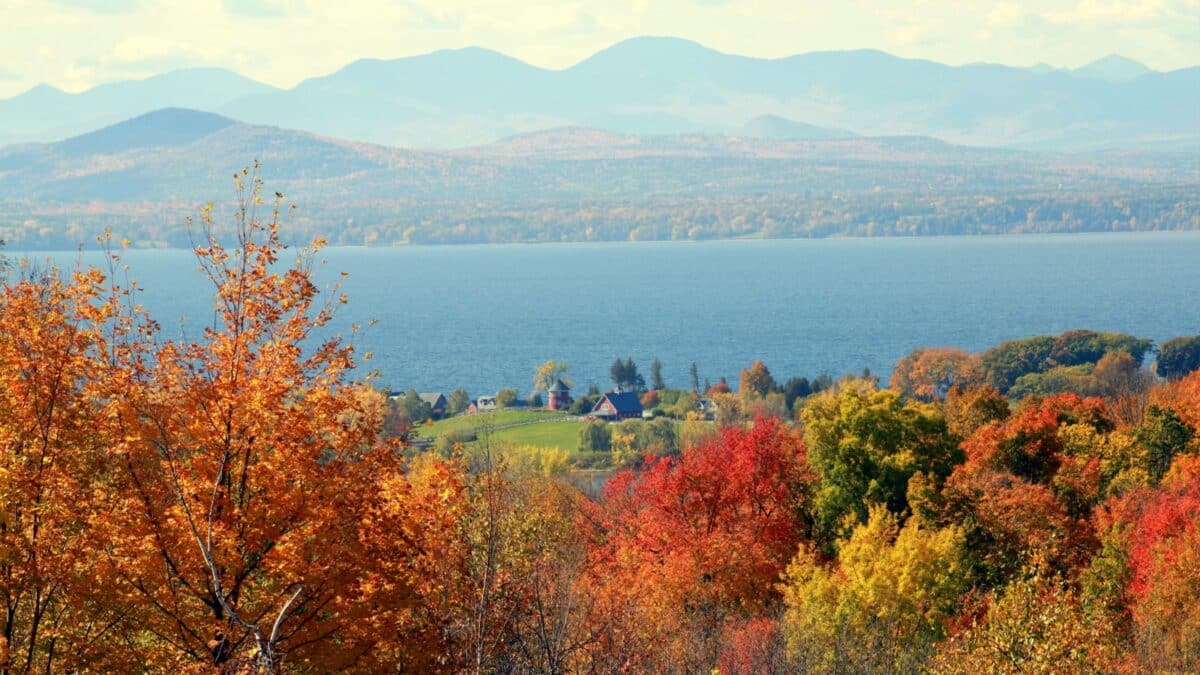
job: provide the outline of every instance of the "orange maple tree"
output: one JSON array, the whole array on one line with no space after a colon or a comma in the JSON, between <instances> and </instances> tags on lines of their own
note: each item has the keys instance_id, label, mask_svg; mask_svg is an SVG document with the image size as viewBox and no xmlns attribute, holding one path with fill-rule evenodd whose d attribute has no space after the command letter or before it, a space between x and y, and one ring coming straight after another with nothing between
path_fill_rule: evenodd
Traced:
<instances>
[{"instance_id":1,"label":"orange maple tree","mask_svg":"<svg viewBox=\"0 0 1200 675\"><path fill-rule=\"evenodd\" d=\"M114 469L103 513L91 522L103 552L96 564L100 573L136 619L135 642L154 645L146 657L156 666L207 664L225 670L277 671L284 663L323 670L361 665L409 629L410 612L400 610L420 601L418 570L428 556L426 509L436 525L443 520L446 499L426 499L403 485L399 452L379 437L386 408L383 396L350 379L354 351L337 337L322 333L342 297L335 292L322 296L311 275L316 246L300 252L292 265L281 264L279 198L268 220L258 220L261 187L256 177L242 172L231 249L221 243L210 207L201 213L197 257L215 289L215 321L194 339L156 341L129 362L121 387L117 437L109 452ZM453 495L455 479L448 475L439 479Z\"/></svg>"}]
</instances>

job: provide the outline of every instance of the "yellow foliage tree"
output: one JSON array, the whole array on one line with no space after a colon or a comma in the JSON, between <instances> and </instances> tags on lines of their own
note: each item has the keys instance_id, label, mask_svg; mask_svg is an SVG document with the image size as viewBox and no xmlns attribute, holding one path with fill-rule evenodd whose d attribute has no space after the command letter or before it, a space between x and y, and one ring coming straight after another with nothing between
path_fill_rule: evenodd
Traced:
<instances>
[{"instance_id":1,"label":"yellow foliage tree","mask_svg":"<svg viewBox=\"0 0 1200 675\"><path fill-rule=\"evenodd\" d=\"M931 665L931 672L952 674L1003 673L1087 673L1118 672L1123 659L1115 637L1117 633L1102 612L1088 613L1075 592L1059 580L1039 573L1010 583L999 595L994 597L982 621L945 642Z\"/></svg>"},{"instance_id":2,"label":"yellow foliage tree","mask_svg":"<svg viewBox=\"0 0 1200 675\"><path fill-rule=\"evenodd\" d=\"M868 521L856 528L840 547L834 568L822 565L813 551L803 547L788 569L782 588L786 605L783 624L790 659L801 672L868 671L905 672L919 669L935 642L943 637L947 619L952 616L970 577L963 550L964 534L956 527L939 530L922 529L914 519L900 528L895 516L882 507L872 507Z\"/></svg>"}]
</instances>

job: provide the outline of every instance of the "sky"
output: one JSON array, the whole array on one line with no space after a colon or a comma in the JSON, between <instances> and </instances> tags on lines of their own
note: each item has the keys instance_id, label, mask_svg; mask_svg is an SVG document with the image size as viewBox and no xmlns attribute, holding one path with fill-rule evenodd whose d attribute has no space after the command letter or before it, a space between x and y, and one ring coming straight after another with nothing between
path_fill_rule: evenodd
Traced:
<instances>
[{"instance_id":1,"label":"sky","mask_svg":"<svg viewBox=\"0 0 1200 675\"><path fill-rule=\"evenodd\" d=\"M330 73L358 58L395 58L449 48L481 45L543 67L563 69L620 40L641 35L666 35L687 38L724 52L771 58L812 51L875 48L901 56L957 64L983 61L1025 67L1042 61L1058 67L1076 67L1115 52L1162 71L1200 64L1200 0L1000 0L995 2L914 0L604 0L550 2L529 0L0 0L0 97L12 96L42 82L73 92L107 82L144 77L185 67L220 66L277 86L290 87L308 77Z\"/></svg>"}]
</instances>

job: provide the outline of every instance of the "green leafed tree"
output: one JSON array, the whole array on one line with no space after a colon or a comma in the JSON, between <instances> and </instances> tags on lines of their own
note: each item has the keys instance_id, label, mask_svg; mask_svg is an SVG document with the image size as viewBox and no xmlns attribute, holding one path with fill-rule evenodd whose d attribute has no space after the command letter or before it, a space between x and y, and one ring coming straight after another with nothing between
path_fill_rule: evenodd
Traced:
<instances>
[{"instance_id":1,"label":"green leafed tree","mask_svg":"<svg viewBox=\"0 0 1200 675\"><path fill-rule=\"evenodd\" d=\"M1151 405L1146 412L1144 421L1135 430L1135 437L1138 443L1145 451L1145 469L1152 480L1157 483L1168 470L1174 457L1187 447L1193 436L1192 430L1178 415L1174 410Z\"/></svg>"},{"instance_id":2,"label":"green leafed tree","mask_svg":"<svg viewBox=\"0 0 1200 675\"><path fill-rule=\"evenodd\" d=\"M1159 348L1156 363L1156 371L1160 376L1173 380L1179 379L1200 368L1200 335L1189 337L1177 337L1163 343Z\"/></svg>"},{"instance_id":3,"label":"green leafed tree","mask_svg":"<svg viewBox=\"0 0 1200 675\"><path fill-rule=\"evenodd\" d=\"M651 388L657 391L661 391L667 388L662 373L662 362L657 358L655 358L652 363L650 368Z\"/></svg>"},{"instance_id":4,"label":"green leafed tree","mask_svg":"<svg viewBox=\"0 0 1200 675\"><path fill-rule=\"evenodd\" d=\"M899 393L889 390L878 390L869 382L849 381L830 391L811 398L802 411L810 464L821 480L814 496L818 534L827 548L857 523L865 522L870 504L881 504L897 515L908 511L907 490L909 480L919 472L941 482L962 458L962 453L948 432L945 420L931 404L904 403Z\"/></svg>"},{"instance_id":5,"label":"green leafed tree","mask_svg":"<svg viewBox=\"0 0 1200 675\"><path fill-rule=\"evenodd\" d=\"M395 402L404 418L408 420L411 424L419 424L432 417L432 409L430 404L421 399L418 393L414 389L410 389L402 396L397 398Z\"/></svg>"},{"instance_id":6,"label":"green leafed tree","mask_svg":"<svg viewBox=\"0 0 1200 675\"><path fill-rule=\"evenodd\" d=\"M447 398L447 410L450 415L460 414L466 411L470 403L470 397L468 391L462 388L459 388L452 391Z\"/></svg>"},{"instance_id":7,"label":"green leafed tree","mask_svg":"<svg viewBox=\"0 0 1200 675\"><path fill-rule=\"evenodd\" d=\"M519 395L516 389L510 388L505 388L497 392L496 397L496 404L498 408L507 408L512 406L517 400Z\"/></svg>"},{"instance_id":8,"label":"green leafed tree","mask_svg":"<svg viewBox=\"0 0 1200 675\"><path fill-rule=\"evenodd\" d=\"M607 452L611 450L611 429L603 422L592 421L584 424L580 429L579 435L578 450L582 452Z\"/></svg>"}]
</instances>

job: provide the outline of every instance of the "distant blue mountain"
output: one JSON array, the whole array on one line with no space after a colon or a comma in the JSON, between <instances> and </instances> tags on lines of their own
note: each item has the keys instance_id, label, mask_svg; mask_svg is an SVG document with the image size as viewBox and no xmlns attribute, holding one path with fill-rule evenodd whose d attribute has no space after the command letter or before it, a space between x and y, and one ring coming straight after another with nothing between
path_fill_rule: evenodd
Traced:
<instances>
[{"instance_id":1,"label":"distant blue mountain","mask_svg":"<svg viewBox=\"0 0 1200 675\"><path fill-rule=\"evenodd\" d=\"M1041 74L1057 73L1066 74L1076 77L1102 81L1119 84L1128 83L1142 76L1156 72L1139 62L1116 54L1110 54L1078 68L1057 68L1049 64L1041 62L1029 68L1030 72Z\"/></svg>"},{"instance_id":2,"label":"distant blue mountain","mask_svg":"<svg viewBox=\"0 0 1200 675\"><path fill-rule=\"evenodd\" d=\"M58 144L58 148L64 155L74 157L97 154L113 154L154 147L175 147L189 144L236 123L234 120L212 113L179 108L167 108L145 114L102 129L68 139Z\"/></svg>"},{"instance_id":3,"label":"distant blue mountain","mask_svg":"<svg viewBox=\"0 0 1200 675\"><path fill-rule=\"evenodd\" d=\"M741 128L739 135L756 138L795 140L824 140L853 138L858 135L845 130L822 127L806 124L774 115L762 115L749 121Z\"/></svg>"},{"instance_id":4,"label":"distant blue mountain","mask_svg":"<svg viewBox=\"0 0 1200 675\"><path fill-rule=\"evenodd\" d=\"M214 111L233 101L253 94L274 91L273 87L247 78L228 70L213 68L195 68L175 71L141 80L133 80L101 85L77 94L67 93L47 85L40 85L18 96L0 101L0 145L31 141L45 142L67 138L151 111L168 107L187 108Z\"/></svg>"},{"instance_id":5,"label":"distant blue mountain","mask_svg":"<svg viewBox=\"0 0 1200 675\"><path fill-rule=\"evenodd\" d=\"M562 71L542 69L490 50L471 47L391 60L364 59L286 90L276 90L223 71L211 72L206 94L191 103L173 100L197 92L197 86L153 87L155 79L110 85L74 96L44 87L0 103L0 144L20 140L49 140L101 126L139 113L166 106L189 107L216 112L246 122L300 129L319 134L391 146L445 148L479 145L518 134L579 125L623 134L745 133L750 120L762 120L750 127L768 135L781 133L781 120L820 129L835 129L870 136L921 135L959 144L1067 150L1196 142L1200 136L1200 72L1195 67L1161 74L1121 57L1107 57L1075 71L979 64L949 66L925 60L899 58L876 50L807 53L773 60L725 54L688 40L646 36L620 42ZM162 76L185 81L199 70Z\"/></svg>"},{"instance_id":6,"label":"distant blue mountain","mask_svg":"<svg viewBox=\"0 0 1200 675\"><path fill-rule=\"evenodd\" d=\"M748 120L770 115L817 127L843 129L866 135L926 135L957 143L1048 147L1117 146L1167 138L1200 138L1194 111L1200 109L1200 80L1193 72L1149 73L1122 83L1096 76L1117 64L1111 60L1077 74L1059 71L1042 74L1028 69L982 64L954 67L923 60L903 59L878 51L818 52L777 59L761 59L725 54L682 39L646 37L623 41L565 70L546 70L482 49L455 50L386 61L359 61L331 75L306 81L293 90L263 94L231 103L220 111L239 119L301 128L319 133L392 145L442 147L473 145L516 134L565 126L594 127L620 133L655 134L704 132L739 133ZM1160 78L1157 85L1142 83L1143 78Z\"/></svg>"},{"instance_id":7,"label":"distant blue mountain","mask_svg":"<svg viewBox=\"0 0 1200 675\"><path fill-rule=\"evenodd\" d=\"M1117 83L1125 83L1154 72L1142 63L1115 54L1111 54L1079 68L1071 70L1072 75Z\"/></svg>"}]
</instances>

